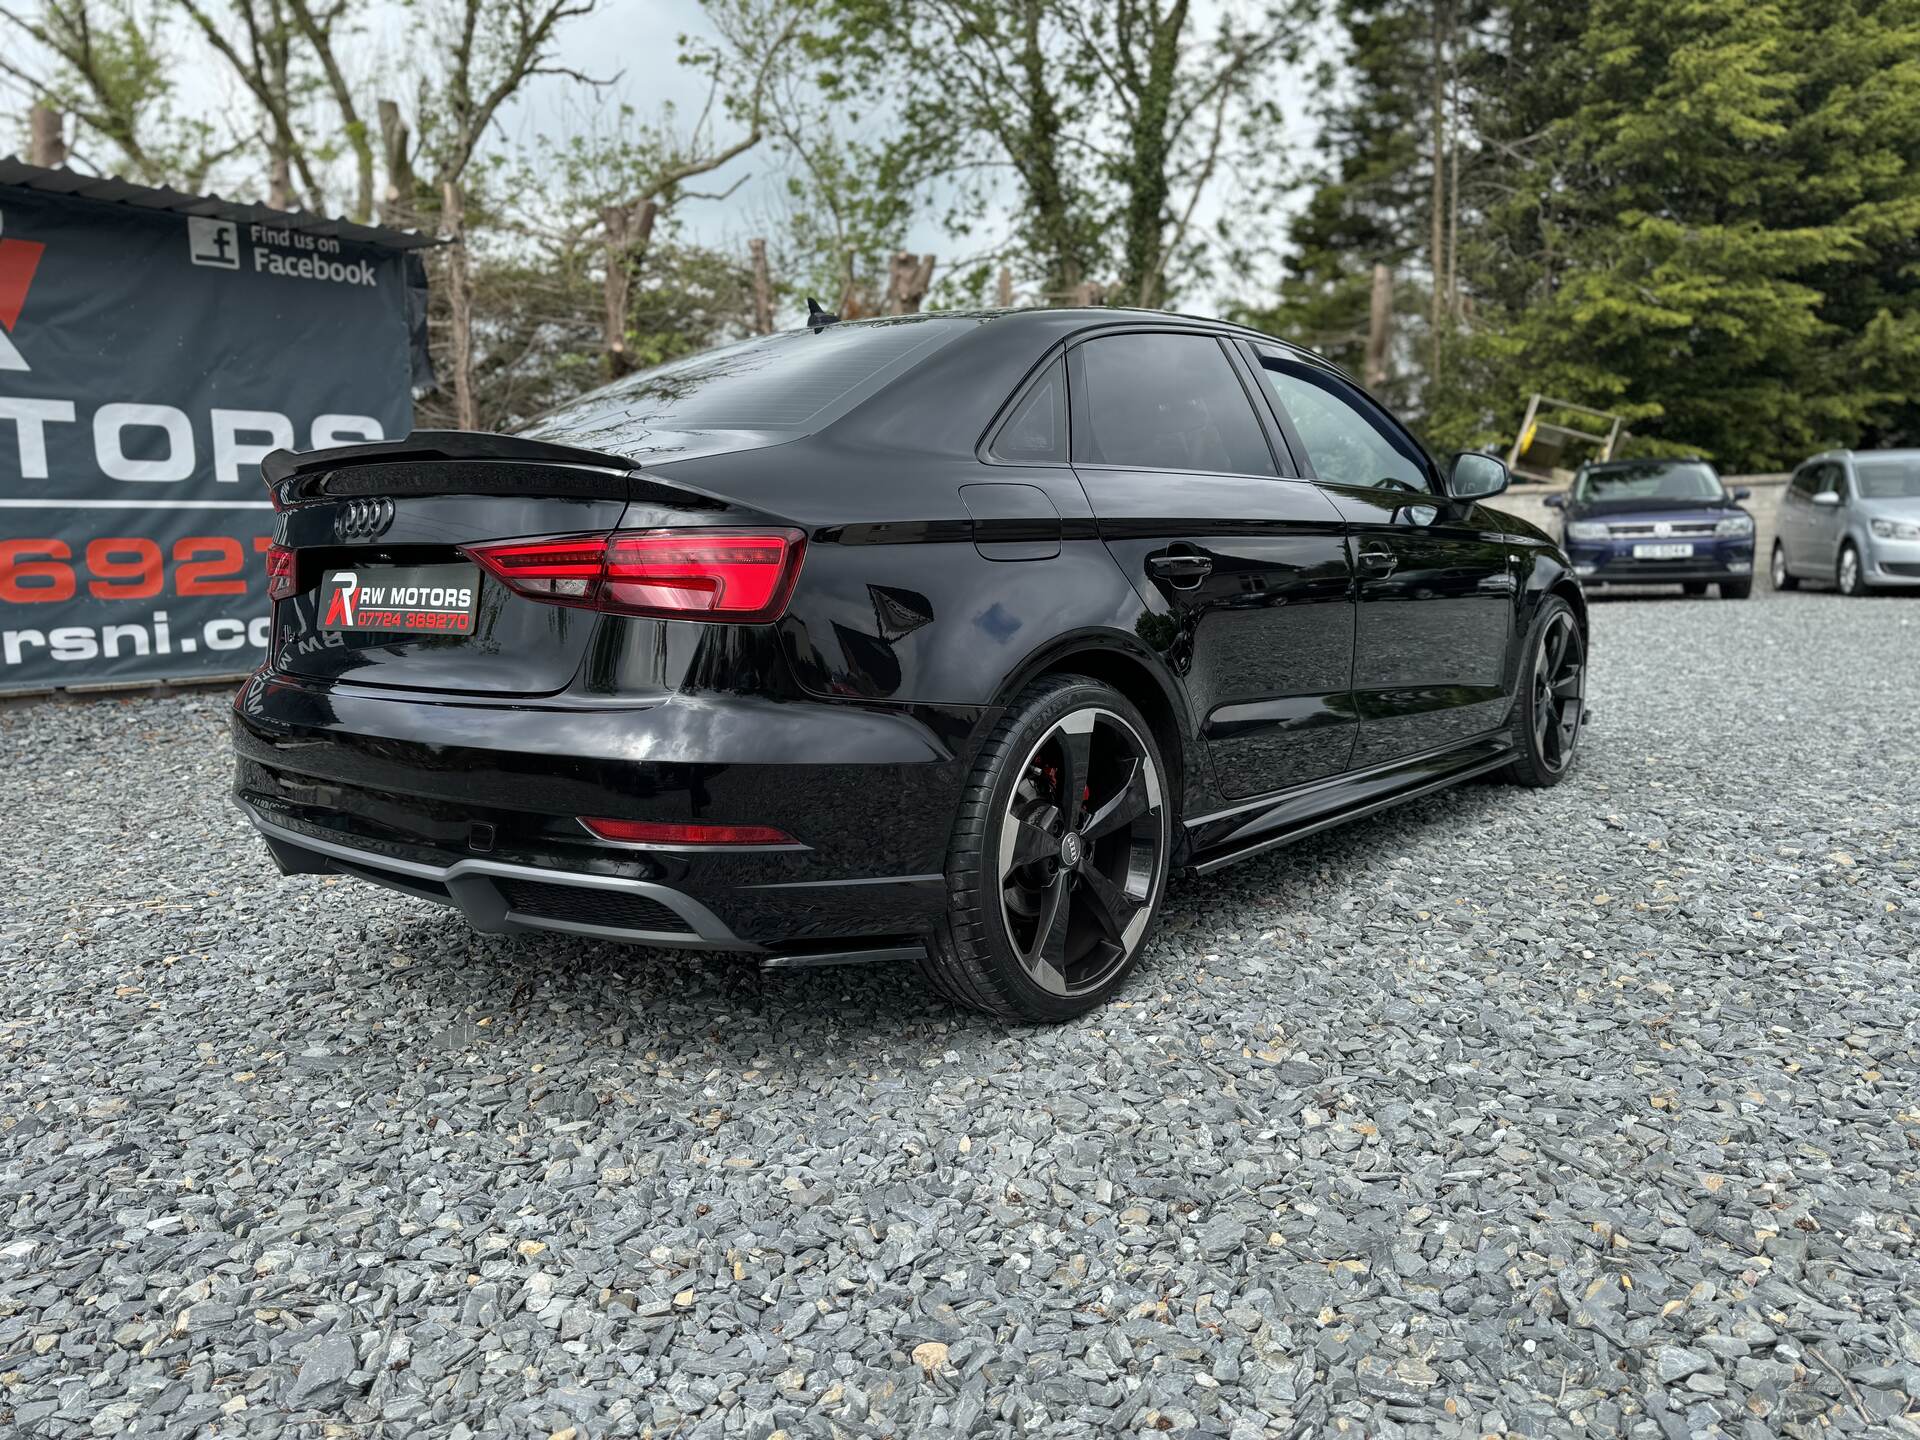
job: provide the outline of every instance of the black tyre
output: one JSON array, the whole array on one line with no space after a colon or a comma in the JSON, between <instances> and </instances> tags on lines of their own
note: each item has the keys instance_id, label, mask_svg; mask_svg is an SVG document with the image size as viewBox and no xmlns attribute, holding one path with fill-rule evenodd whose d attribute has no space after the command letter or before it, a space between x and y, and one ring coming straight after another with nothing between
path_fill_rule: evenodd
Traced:
<instances>
[{"instance_id":1,"label":"black tyre","mask_svg":"<svg viewBox=\"0 0 1920 1440\"><path fill-rule=\"evenodd\" d=\"M1524 659L1512 727L1516 758L1505 772L1514 782L1537 787L1555 786L1570 771L1584 727L1586 665L1583 639L1575 615L1566 600L1550 596L1532 628Z\"/></svg>"},{"instance_id":2,"label":"black tyre","mask_svg":"<svg viewBox=\"0 0 1920 1440\"><path fill-rule=\"evenodd\" d=\"M1752 589L1752 579L1740 580L1742 581L1719 581L1719 597L1724 600L1742 600L1750 597Z\"/></svg>"},{"instance_id":3,"label":"black tyre","mask_svg":"<svg viewBox=\"0 0 1920 1440\"><path fill-rule=\"evenodd\" d=\"M1841 547L1836 568L1836 585L1841 594L1853 597L1866 595L1868 591L1858 550L1852 542L1848 541Z\"/></svg>"},{"instance_id":4,"label":"black tyre","mask_svg":"<svg viewBox=\"0 0 1920 1440\"><path fill-rule=\"evenodd\" d=\"M1708 586L1707 582L1685 582L1683 586L1684 593L1689 597L1697 597L1706 595Z\"/></svg>"},{"instance_id":5,"label":"black tyre","mask_svg":"<svg viewBox=\"0 0 1920 1440\"><path fill-rule=\"evenodd\" d=\"M1152 731L1135 707L1115 690L1082 676L1053 676L1037 682L1016 699L977 759L954 826L946 867L948 916L937 929L922 969L935 990L956 1003L1004 1018L1046 1022L1066 1021L1101 1005L1125 983L1152 929L1166 884L1171 834L1170 785Z\"/></svg>"},{"instance_id":6,"label":"black tyre","mask_svg":"<svg viewBox=\"0 0 1920 1440\"><path fill-rule=\"evenodd\" d=\"M1772 588L1777 591L1790 591L1798 588L1800 581L1789 570L1784 549L1781 543L1776 539L1771 550L1770 573Z\"/></svg>"}]
</instances>

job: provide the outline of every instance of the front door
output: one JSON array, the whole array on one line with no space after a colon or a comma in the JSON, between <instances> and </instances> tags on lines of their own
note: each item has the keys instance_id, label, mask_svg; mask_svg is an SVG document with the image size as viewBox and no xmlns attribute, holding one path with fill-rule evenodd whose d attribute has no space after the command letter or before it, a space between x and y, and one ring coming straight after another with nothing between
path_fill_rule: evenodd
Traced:
<instances>
[{"instance_id":1,"label":"front door","mask_svg":"<svg viewBox=\"0 0 1920 1440\"><path fill-rule=\"evenodd\" d=\"M1323 491L1346 520L1355 576L1356 626L1353 682L1359 729L1351 767L1360 770L1455 744L1498 729L1508 719L1510 704L1506 670L1513 647L1518 582L1505 532L1494 511L1444 499L1437 468L1416 441L1376 404L1328 368L1255 346L1269 397Z\"/></svg>"},{"instance_id":2,"label":"front door","mask_svg":"<svg viewBox=\"0 0 1920 1440\"><path fill-rule=\"evenodd\" d=\"M1209 335L1142 331L1097 336L1069 351L1074 467L1086 490L1104 540L1148 606L1141 632L1183 681L1221 796L1257 797L1344 770L1357 732L1350 688L1354 617L1342 518L1336 506L1309 482L1285 477L1249 394L1250 376L1221 341Z\"/></svg>"},{"instance_id":3,"label":"front door","mask_svg":"<svg viewBox=\"0 0 1920 1440\"><path fill-rule=\"evenodd\" d=\"M1812 562L1807 552L1812 496L1819 481L1820 463L1811 461L1799 467L1783 494L1776 518L1776 536L1786 556L1790 569L1796 572L1811 570Z\"/></svg>"},{"instance_id":4,"label":"front door","mask_svg":"<svg viewBox=\"0 0 1920 1440\"><path fill-rule=\"evenodd\" d=\"M1824 461L1819 464L1813 502L1808 508L1807 531L1807 563L1815 577L1831 579L1837 571L1839 545L1846 531L1845 490L1843 467L1836 461Z\"/></svg>"}]
</instances>

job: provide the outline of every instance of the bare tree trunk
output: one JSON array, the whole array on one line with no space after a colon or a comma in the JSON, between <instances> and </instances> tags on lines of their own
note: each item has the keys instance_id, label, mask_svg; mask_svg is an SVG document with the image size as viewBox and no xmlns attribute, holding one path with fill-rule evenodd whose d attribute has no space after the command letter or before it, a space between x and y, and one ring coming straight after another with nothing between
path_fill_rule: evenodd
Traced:
<instances>
[{"instance_id":1,"label":"bare tree trunk","mask_svg":"<svg viewBox=\"0 0 1920 1440\"><path fill-rule=\"evenodd\" d=\"M1445 39L1443 12L1446 0L1434 0L1431 69L1432 134L1431 139L1430 245L1431 279L1430 317L1432 356L1432 379L1438 381L1441 369L1441 326L1445 278L1445 102L1444 85Z\"/></svg>"},{"instance_id":2,"label":"bare tree trunk","mask_svg":"<svg viewBox=\"0 0 1920 1440\"><path fill-rule=\"evenodd\" d=\"M764 335L773 333L771 286L767 254L767 241L763 238L754 238L749 243L752 267L754 323L756 333Z\"/></svg>"},{"instance_id":3,"label":"bare tree trunk","mask_svg":"<svg viewBox=\"0 0 1920 1440\"><path fill-rule=\"evenodd\" d=\"M377 102L386 181L379 208L382 223L399 228L410 228L415 224L414 209L416 182L412 161L411 135L396 102L384 99Z\"/></svg>"},{"instance_id":4,"label":"bare tree trunk","mask_svg":"<svg viewBox=\"0 0 1920 1440\"><path fill-rule=\"evenodd\" d=\"M1072 292L1072 302L1076 307L1103 307L1106 303L1106 288L1102 283L1095 281L1086 281L1077 285Z\"/></svg>"},{"instance_id":5,"label":"bare tree trunk","mask_svg":"<svg viewBox=\"0 0 1920 1440\"><path fill-rule=\"evenodd\" d=\"M1450 166L1447 254L1447 292L1450 317L1457 322L1462 313L1458 281L1460 198L1460 144L1461 124L1457 49L1449 56L1448 81L1450 104L1448 143Z\"/></svg>"},{"instance_id":6,"label":"bare tree trunk","mask_svg":"<svg viewBox=\"0 0 1920 1440\"><path fill-rule=\"evenodd\" d=\"M606 236L606 256L603 289L605 303L603 340L605 369L608 379L616 379L638 368L627 346L626 335L633 281L643 263L657 219L659 207L657 201L649 197L635 206L622 205L605 207L601 213Z\"/></svg>"},{"instance_id":7,"label":"bare tree trunk","mask_svg":"<svg viewBox=\"0 0 1920 1440\"><path fill-rule=\"evenodd\" d=\"M936 257L931 254L920 256L902 250L891 257L884 313L891 315L918 314L930 284Z\"/></svg>"},{"instance_id":8,"label":"bare tree trunk","mask_svg":"<svg viewBox=\"0 0 1920 1440\"><path fill-rule=\"evenodd\" d=\"M1014 295L1013 280L1010 268L1003 265L998 272L996 298L999 308L1006 309L1012 308L1014 303Z\"/></svg>"},{"instance_id":9,"label":"bare tree trunk","mask_svg":"<svg viewBox=\"0 0 1920 1440\"><path fill-rule=\"evenodd\" d=\"M448 249L448 297L451 321L449 345L456 426L471 431L479 426L473 385L472 328L473 304L468 256L464 238L464 197L459 180L446 180L442 188L442 230L452 242Z\"/></svg>"},{"instance_id":10,"label":"bare tree trunk","mask_svg":"<svg viewBox=\"0 0 1920 1440\"><path fill-rule=\"evenodd\" d=\"M1377 263L1372 267L1369 320L1364 366L1364 382L1370 390L1379 390L1387 379L1387 360L1391 339L1393 283L1391 270L1384 264Z\"/></svg>"},{"instance_id":11,"label":"bare tree trunk","mask_svg":"<svg viewBox=\"0 0 1920 1440\"><path fill-rule=\"evenodd\" d=\"M29 163L46 168L56 168L65 164L68 154L63 131L64 117L62 113L38 102L31 107Z\"/></svg>"},{"instance_id":12,"label":"bare tree trunk","mask_svg":"<svg viewBox=\"0 0 1920 1440\"><path fill-rule=\"evenodd\" d=\"M284 210L290 208L292 200L292 184L289 158L284 151L277 150L271 157L267 204L271 209Z\"/></svg>"}]
</instances>

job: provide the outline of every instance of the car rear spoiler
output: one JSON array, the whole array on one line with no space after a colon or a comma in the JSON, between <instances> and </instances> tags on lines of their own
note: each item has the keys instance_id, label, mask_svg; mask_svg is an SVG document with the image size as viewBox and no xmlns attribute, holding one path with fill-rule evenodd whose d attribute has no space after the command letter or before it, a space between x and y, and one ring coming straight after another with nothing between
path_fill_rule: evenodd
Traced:
<instances>
[{"instance_id":1,"label":"car rear spoiler","mask_svg":"<svg viewBox=\"0 0 1920 1440\"><path fill-rule=\"evenodd\" d=\"M585 465L628 472L640 469L638 461L573 447L489 432L446 430L415 430L403 439L342 446L298 453L283 449L272 451L261 462L262 479L270 490L277 490L282 483L303 475L369 463L462 460L498 460Z\"/></svg>"}]
</instances>

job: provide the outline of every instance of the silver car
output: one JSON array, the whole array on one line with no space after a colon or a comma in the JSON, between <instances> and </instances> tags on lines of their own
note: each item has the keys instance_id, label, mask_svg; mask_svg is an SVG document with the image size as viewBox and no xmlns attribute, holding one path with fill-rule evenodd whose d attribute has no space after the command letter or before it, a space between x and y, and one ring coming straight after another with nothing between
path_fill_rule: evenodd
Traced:
<instances>
[{"instance_id":1,"label":"silver car","mask_svg":"<svg viewBox=\"0 0 1920 1440\"><path fill-rule=\"evenodd\" d=\"M1772 584L1776 590L1794 590L1802 579L1832 582L1843 594L1860 595L1881 587L1920 587L1920 449L1869 452L1831 451L1808 459L1795 472L1781 499L1770 563Z\"/></svg>"}]
</instances>

